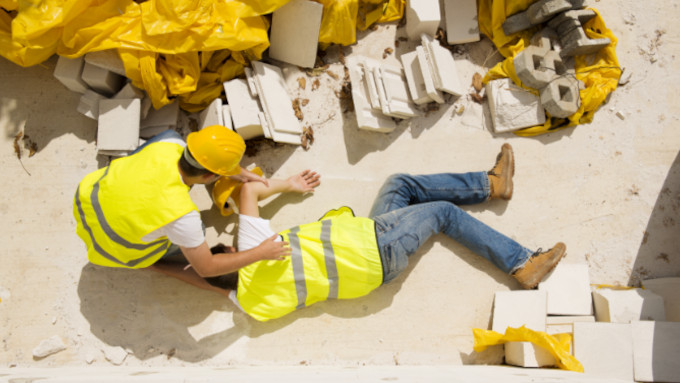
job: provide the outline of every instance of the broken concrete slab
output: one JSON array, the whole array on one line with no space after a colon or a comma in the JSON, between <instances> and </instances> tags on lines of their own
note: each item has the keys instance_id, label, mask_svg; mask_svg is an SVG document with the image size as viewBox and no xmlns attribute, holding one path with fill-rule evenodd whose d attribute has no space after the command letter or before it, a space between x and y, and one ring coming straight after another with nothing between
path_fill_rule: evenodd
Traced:
<instances>
[{"instance_id":1,"label":"broken concrete slab","mask_svg":"<svg viewBox=\"0 0 680 383\"><path fill-rule=\"evenodd\" d=\"M680 323L672 322L648 321L633 321L632 326L634 373L635 381L644 382L680 382L680 336Z\"/></svg>"},{"instance_id":2,"label":"broken concrete slab","mask_svg":"<svg viewBox=\"0 0 680 383\"><path fill-rule=\"evenodd\" d=\"M411 99L416 105L421 105L433 101L433 100L427 93L422 71L417 55L416 51L402 54L401 59Z\"/></svg>"},{"instance_id":3,"label":"broken concrete slab","mask_svg":"<svg viewBox=\"0 0 680 383\"><path fill-rule=\"evenodd\" d=\"M53 75L65 86L70 90L82 94L86 92L89 88L88 84L82 79L82 73L85 62L82 56L74 59L61 56L59 56Z\"/></svg>"},{"instance_id":4,"label":"broken concrete slab","mask_svg":"<svg viewBox=\"0 0 680 383\"><path fill-rule=\"evenodd\" d=\"M252 63L254 78L263 112L267 117L271 129L283 133L290 133L300 135L302 132L302 128L292 106L292 101L290 97L280 68L275 66L258 61L253 61Z\"/></svg>"},{"instance_id":5,"label":"broken concrete slab","mask_svg":"<svg viewBox=\"0 0 680 383\"><path fill-rule=\"evenodd\" d=\"M99 93L107 96L111 96L116 93L122 88L126 81L126 78L110 71L85 62L81 76L82 80L91 88Z\"/></svg>"},{"instance_id":6,"label":"broken concrete slab","mask_svg":"<svg viewBox=\"0 0 680 383\"><path fill-rule=\"evenodd\" d=\"M444 10L447 40L448 44L460 44L479 41L480 37L478 21L477 4L476 0L444 0Z\"/></svg>"},{"instance_id":7,"label":"broken concrete slab","mask_svg":"<svg viewBox=\"0 0 680 383\"><path fill-rule=\"evenodd\" d=\"M32 354L34 358L43 358L61 351L65 350L66 346L63 341L57 334L40 342L40 344L33 349Z\"/></svg>"},{"instance_id":8,"label":"broken concrete slab","mask_svg":"<svg viewBox=\"0 0 680 383\"><path fill-rule=\"evenodd\" d=\"M510 291L496 292L494 302L492 330L503 334L508 327L518 328L524 326L535 331L545 331L546 323L547 295L545 291L531 290L525 291Z\"/></svg>"},{"instance_id":9,"label":"broken concrete slab","mask_svg":"<svg viewBox=\"0 0 680 383\"><path fill-rule=\"evenodd\" d=\"M406 30L407 36L411 39L418 39L423 34L427 34L431 36L435 35L441 22L441 13L439 0L420 0L416 1L408 1L405 8Z\"/></svg>"},{"instance_id":10,"label":"broken concrete slab","mask_svg":"<svg viewBox=\"0 0 680 383\"><path fill-rule=\"evenodd\" d=\"M371 73L367 71L361 61L354 57L348 57L346 62L352 86L352 95L358 128L364 130L387 133L391 132L396 128L396 124L392 119L373 109L371 104L367 81L366 78L372 78Z\"/></svg>"},{"instance_id":11,"label":"broken concrete slab","mask_svg":"<svg viewBox=\"0 0 680 383\"><path fill-rule=\"evenodd\" d=\"M245 140L261 136L265 134L259 116L262 112L257 100L250 92L247 80L239 79L234 79L223 83L227 100L230 107L234 130Z\"/></svg>"},{"instance_id":12,"label":"broken concrete slab","mask_svg":"<svg viewBox=\"0 0 680 383\"><path fill-rule=\"evenodd\" d=\"M585 374L602 377L622 379L629 381L634 380L633 363L633 350L632 329L630 324L614 323L598 323L576 322L574 326L574 341L573 346L575 358L583 365Z\"/></svg>"},{"instance_id":13,"label":"broken concrete slab","mask_svg":"<svg viewBox=\"0 0 680 383\"><path fill-rule=\"evenodd\" d=\"M539 97L524 89L516 85L508 78L489 81L486 86L486 93L494 130L497 133L511 132L516 130L533 126L544 125L546 117L544 110L540 102Z\"/></svg>"},{"instance_id":14,"label":"broken concrete slab","mask_svg":"<svg viewBox=\"0 0 680 383\"><path fill-rule=\"evenodd\" d=\"M522 367L533 368L555 366L557 362L550 352L543 348L530 342L508 342L504 344L505 356L505 360L506 364Z\"/></svg>"},{"instance_id":15,"label":"broken concrete slab","mask_svg":"<svg viewBox=\"0 0 680 383\"><path fill-rule=\"evenodd\" d=\"M667 277L665 278L647 279L642 282L642 287L646 290L663 297L666 317L666 321L680 322L680 277Z\"/></svg>"},{"instance_id":16,"label":"broken concrete slab","mask_svg":"<svg viewBox=\"0 0 680 383\"><path fill-rule=\"evenodd\" d=\"M539 284L537 289L546 291L547 295L547 311L549 315L572 315L585 316L593 314L592 303L592 296L588 265L584 263L570 263L560 262Z\"/></svg>"},{"instance_id":17,"label":"broken concrete slab","mask_svg":"<svg viewBox=\"0 0 680 383\"><path fill-rule=\"evenodd\" d=\"M600 288L593 291L593 299L596 318L598 322L629 323L632 321L647 320L654 320L665 321L665 312L663 298L651 292L639 288L620 290L605 288Z\"/></svg>"},{"instance_id":18,"label":"broken concrete slab","mask_svg":"<svg viewBox=\"0 0 680 383\"><path fill-rule=\"evenodd\" d=\"M85 62L107 70L122 76L126 76L124 64L116 49L107 50L92 52L88 52L84 57Z\"/></svg>"},{"instance_id":19,"label":"broken concrete slab","mask_svg":"<svg viewBox=\"0 0 680 383\"><path fill-rule=\"evenodd\" d=\"M273 12L270 33L269 57L277 60L307 68L313 68L316 60L319 34L323 11L323 4L306 0L293 0Z\"/></svg>"},{"instance_id":20,"label":"broken concrete slab","mask_svg":"<svg viewBox=\"0 0 680 383\"><path fill-rule=\"evenodd\" d=\"M104 151L128 152L137 148L139 144L140 130L140 111L141 105L139 99L106 99L100 100L99 107L99 113L97 137L97 151Z\"/></svg>"},{"instance_id":21,"label":"broken concrete slab","mask_svg":"<svg viewBox=\"0 0 680 383\"><path fill-rule=\"evenodd\" d=\"M451 94L455 96L460 96L465 92L459 79L455 61L452 52L441 46L438 41L423 33L421 36L422 45L427 56L427 62L429 63L431 72L433 76L434 85L437 90Z\"/></svg>"}]
</instances>

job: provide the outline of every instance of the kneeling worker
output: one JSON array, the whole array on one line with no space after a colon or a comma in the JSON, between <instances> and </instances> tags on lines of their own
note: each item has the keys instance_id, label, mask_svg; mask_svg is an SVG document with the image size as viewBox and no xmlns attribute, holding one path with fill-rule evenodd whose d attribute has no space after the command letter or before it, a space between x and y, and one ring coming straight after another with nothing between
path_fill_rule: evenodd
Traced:
<instances>
[{"instance_id":1,"label":"kneeling worker","mask_svg":"<svg viewBox=\"0 0 680 383\"><path fill-rule=\"evenodd\" d=\"M484 202L490 198L511 199L513 190L514 159L511 145L505 144L497 158L497 163L491 171L459 174L410 175L399 174L389 177L381 189L368 218L355 217L350 209L345 207L329 212L319 221L298 226L280 233L284 241L290 243L291 255L280 261L265 261L253 263L238 270L237 290L228 294L241 309L257 320L264 321L280 317L293 311L323 300L356 298L367 294L382 284L390 282L406 268L409 257L434 234L443 233L493 263L496 267L513 276L526 289L534 288L565 254L566 249L564 243L558 243L548 251L532 251L474 218L457 206ZM305 171L286 180L269 179L269 186L259 183L248 183L242 186L240 200L239 247L241 251L254 248L274 234L268 221L259 217L258 201L280 192L309 192L319 185L319 177L315 172Z\"/></svg>"}]
</instances>

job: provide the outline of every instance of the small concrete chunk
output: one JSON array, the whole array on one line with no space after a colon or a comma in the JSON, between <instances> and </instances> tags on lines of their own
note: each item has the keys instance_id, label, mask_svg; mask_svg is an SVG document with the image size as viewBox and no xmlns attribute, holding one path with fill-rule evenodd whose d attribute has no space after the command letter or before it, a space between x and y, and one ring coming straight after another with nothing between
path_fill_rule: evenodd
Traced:
<instances>
[{"instance_id":1,"label":"small concrete chunk","mask_svg":"<svg viewBox=\"0 0 680 383\"><path fill-rule=\"evenodd\" d=\"M556 361L550 352L543 348L530 342L508 342L504 344L505 356L505 360L506 364L522 367L529 367L533 368L553 366L556 366Z\"/></svg>"},{"instance_id":2,"label":"small concrete chunk","mask_svg":"<svg viewBox=\"0 0 680 383\"><path fill-rule=\"evenodd\" d=\"M82 73L82 79L89 87L106 96L110 96L118 92L122 88L125 83L125 77L119 75L110 71L85 62Z\"/></svg>"},{"instance_id":3,"label":"small concrete chunk","mask_svg":"<svg viewBox=\"0 0 680 383\"><path fill-rule=\"evenodd\" d=\"M85 62L82 56L74 59L61 56L59 56L54 72L54 77L56 78L65 86L70 90L82 94L86 92L89 88L86 82L82 78L82 73Z\"/></svg>"},{"instance_id":4,"label":"small concrete chunk","mask_svg":"<svg viewBox=\"0 0 680 383\"><path fill-rule=\"evenodd\" d=\"M598 323L576 322L574 326L574 342L573 346L575 358L583 365L585 374L602 377L622 379L628 381L632 381L634 376L633 369L633 346L631 325L619 323Z\"/></svg>"},{"instance_id":5,"label":"small concrete chunk","mask_svg":"<svg viewBox=\"0 0 680 383\"><path fill-rule=\"evenodd\" d=\"M245 140L250 139L264 135L263 127L258 115L262 112L256 99L250 92L247 80L239 79L233 79L223 84L230 109L233 123L233 129Z\"/></svg>"},{"instance_id":6,"label":"small concrete chunk","mask_svg":"<svg viewBox=\"0 0 680 383\"><path fill-rule=\"evenodd\" d=\"M306 0L293 0L273 12L270 33L269 57L278 60L303 67L313 68L316 60L318 40L323 11L323 4Z\"/></svg>"},{"instance_id":7,"label":"small concrete chunk","mask_svg":"<svg viewBox=\"0 0 680 383\"><path fill-rule=\"evenodd\" d=\"M447 40L448 44L460 44L478 41L480 40L477 9L477 4L476 0L444 0L444 9Z\"/></svg>"},{"instance_id":8,"label":"small concrete chunk","mask_svg":"<svg viewBox=\"0 0 680 383\"><path fill-rule=\"evenodd\" d=\"M441 20L441 14L439 0L412 0L407 2L405 11L406 25L406 30L407 36L411 39L417 39L423 34L427 34L431 36L435 35L440 24Z\"/></svg>"},{"instance_id":9,"label":"small concrete chunk","mask_svg":"<svg viewBox=\"0 0 680 383\"><path fill-rule=\"evenodd\" d=\"M665 312L667 321L680 322L680 277L668 277L666 278L660 278L644 280L641 285L647 290L662 297L664 301Z\"/></svg>"},{"instance_id":10,"label":"small concrete chunk","mask_svg":"<svg viewBox=\"0 0 680 383\"><path fill-rule=\"evenodd\" d=\"M670 322L637 321L632 323L633 350L635 381L648 382L680 382L680 323Z\"/></svg>"},{"instance_id":11,"label":"small concrete chunk","mask_svg":"<svg viewBox=\"0 0 680 383\"><path fill-rule=\"evenodd\" d=\"M560 262L539 284L537 289L547 291L547 311L549 315L592 315L592 297L589 274L588 265L584 263L575 264Z\"/></svg>"},{"instance_id":12,"label":"small concrete chunk","mask_svg":"<svg viewBox=\"0 0 680 383\"><path fill-rule=\"evenodd\" d=\"M37 346L33 349L32 353L34 358L43 358L66 349L66 346L60 337L55 335L44 340Z\"/></svg>"},{"instance_id":13,"label":"small concrete chunk","mask_svg":"<svg viewBox=\"0 0 680 383\"><path fill-rule=\"evenodd\" d=\"M553 80L539 91L541 103L549 115L553 117L566 118L578 111L580 104L579 82L575 77L569 76L562 76Z\"/></svg>"},{"instance_id":14,"label":"small concrete chunk","mask_svg":"<svg viewBox=\"0 0 680 383\"><path fill-rule=\"evenodd\" d=\"M546 116L537 96L522 88L515 85L510 78L507 78L490 81L486 86L486 94L495 133L511 132L519 129L533 126L544 125Z\"/></svg>"},{"instance_id":15,"label":"small concrete chunk","mask_svg":"<svg viewBox=\"0 0 680 383\"><path fill-rule=\"evenodd\" d=\"M126 76L124 64L116 49L109 50L106 50L86 53L84 57L85 62L107 70L122 76Z\"/></svg>"},{"instance_id":16,"label":"small concrete chunk","mask_svg":"<svg viewBox=\"0 0 680 383\"><path fill-rule=\"evenodd\" d=\"M105 358L110 362L115 365L121 365L127 357L128 353L124 348L120 347L107 347L104 351Z\"/></svg>"},{"instance_id":17,"label":"small concrete chunk","mask_svg":"<svg viewBox=\"0 0 680 383\"><path fill-rule=\"evenodd\" d=\"M100 112L97 139L97 149L99 152L104 151L131 151L137 148L139 143L140 129L140 99L112 99L110 100L101 100L99 107Z\"/></svg>"},{"instance_id":18,"label":"small concrete chunk","mask_svg":"<svg viewBox=\"0 0 680 383\"><path fill-rule=\"evenodd\" d=\"M525 291L514 291L496 292L494 302L492 330L504 334L508 327L518 328L524 326L535 331L545 331L546 327L546 317L547 295L545 291L531 290Z\"/></svg>"},{"instance_id":19,"label":"small concrete chunk","mask_svg":"<svg viewBox=\"0 0 680 383\"><path fill-rule=\"evenodd\" d=\"M411 99L416 105L421 105L433 101L432 99L427 93L422 71L419 62L416 50L402 55L401 59Z\"/></svg>"},{"instance_id":20,"label":"small concrete chunk","mask_svg":"<svg viewBox=\"0 0 680 383\"><path fill-rule=\"evenodd\" d=\"M662 297L651 292L641 289L614 290L616 289L599 288L592 292L596 318L598 322L627 323L640 320L655 320L664 321L665 317L664 302Z\"/></svg>"},{"instance_id":21,"label":"small concrete chunk","mask_svg":"<svg viewBox=\"0 0 680 383\"><path fill-rule=\"evenodd\" d=\"M92 90L87 89L80 98L79 104L77 108L77 111L89 118L97 120L99 116L99 101L107 98Z\"/></svg>"}]
</instances>

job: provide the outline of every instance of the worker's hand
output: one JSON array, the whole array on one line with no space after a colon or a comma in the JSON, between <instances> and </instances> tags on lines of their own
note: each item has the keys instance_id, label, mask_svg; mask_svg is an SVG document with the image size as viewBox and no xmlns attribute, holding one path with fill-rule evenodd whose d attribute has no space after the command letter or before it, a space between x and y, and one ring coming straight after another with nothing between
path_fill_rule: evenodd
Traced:
<instances>
[{"instance_id":1,"label":"worker's hand","mask_svg":"<svg viewBox=\"0 0 680 383\"><path fill-rule=\"evenodd\" d=\"M240 177L240 181L244 183L251 182L260 182L264 184L268 188L269 184L268 180L261 176L248 170L242 168L241 172L239 176Z\"/></svg>"},{"instance_id":2,"label":"worker's hand","mask_svg":"<svg viewBox=\"0 0 680 383\"><path fill-rule=\"evenodd\" d=\"M300 193L313 192L316 187L320 185L320 175L317 173L309 170L305 170L297 175L289 177L287 180L291 189L290 191L296 192Z\"/></svg>"},{"instance_id":3,"label":"worker's hand","mask_svg":"<svg viewBox=\"0 0 680 383\"><path fill-rule=\"evenodd\" d=\"M291 254L291 249L288 245L288 242L280 241L275 241L279 234L276 234L261 243L257 248L261 253L261 260L283 260Z\"/></svg>"}]
</instances>

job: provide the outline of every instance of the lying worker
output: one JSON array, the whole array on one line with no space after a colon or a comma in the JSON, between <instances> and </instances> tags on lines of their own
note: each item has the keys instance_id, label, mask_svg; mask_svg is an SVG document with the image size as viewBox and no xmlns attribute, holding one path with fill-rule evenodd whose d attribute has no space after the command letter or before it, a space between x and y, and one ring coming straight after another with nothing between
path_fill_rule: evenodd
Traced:
<instances>
[{"instance_id":1,"label":"lying worker","mask_svg":"<svg viewBox=\"0 0 680 383\"><path fill-rule=\"evenodd\" d=\"M181 279L203 288L211 288L203 278L227 274L253 262L265 259L277 259L291 250L285 244L267 240L255 248L235 254L212 254L206 242L199 211L188 194L194 184L210 184L222 176L235 177L246 183L254 181L266 187L269 183L258 175L241 168L239 164L245 150L245 143L239 135L223 126L215 125L189 134L185 143L175 131L166 131L151 139L129 156L113 160L110 165L85 176L78 187L74 203L74 214L77 224L77 233L87 246L88 257L91 263L103 266L129 268L150 268ZM194 268L193 278L187 278L180 264L165 264L161 267L153 265L160 259L180 251Z\"/></svg>"},{"instance_id":2,"label":"lying worker","mask_svg":"<svg viewBox=\"0 0 680 383\"><path fill-rule=\"evenodd\" d=\"M239 270L237 291L229 295L247 314L261 321L277 318L316 302L334 298L341 299L355 298L365 295L382 284L390 282L406 268L409 257L434 234L444 233L490 261L497 267L517 279L524 288L534 288L565 254L565 245L559 242L549 251L531 251L472 217L457 206L484 202L490 198L511 199L513 190L514 159L511 145L505 144L497 158L497 163L491 171L460 174L409 175L399 174L389 177L380 191L368 218L354 217L351 210L345 207L329 212L319 221L298 226L280 233L284 241L290 243L291 255L282 261L264 261L251 264ZM312 191L319 183L319 177L315 172L305 171L286 180L269 180L269 185L250 183L243 185L240 198L239 247L241 251L253 248L274 234L267 220L259 217L258 201L277 193Z\"/></svg>"}]
</instances>

